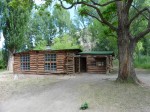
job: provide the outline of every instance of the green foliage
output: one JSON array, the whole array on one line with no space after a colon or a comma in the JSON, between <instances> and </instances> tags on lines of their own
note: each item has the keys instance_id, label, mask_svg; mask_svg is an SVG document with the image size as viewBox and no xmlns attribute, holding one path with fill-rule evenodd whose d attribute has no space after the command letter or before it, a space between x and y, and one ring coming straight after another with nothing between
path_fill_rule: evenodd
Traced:
<instances>
[{"instance_id":1,"label":"green foliage","mask_svg":"<svg viewBox=\"0 0 150 112\"><path fill-rule=\"evenodd\" d=\"M142 42L138 42L136 48L138 51L144 50L143 49L143 43Z\"/></svg>"},{"instance_id":2,"label":"green foliage","mask_svg":"<svg viewBox=\"0 0 150 112\"><path fill-rule=\"evenodd\" d=\"M4 19L3 26L3 33L5 40L5 49L10 52L13 53L18 50L20 50L23 45L26 44L27 36L26 38L27 24L29 19L31 8L32 10L32 5L33 1L31 0L24 0L26 1L20 0L13 0L11 1L5 1L4 12L3 10L4 14L3 19ZM26 7L26 9L22 8L25 7ZM19 1L19 5L18 3Z\"/></svg>"},{"instance_id":3,"label":"green foliage","mask_svg":"<svg viewBox=\"0 0 150 112\"><path fill-rule=\"evenodd\" d=\"M96 45L94 49L95 50L105 50L103 51L111 50L115 52L116 55L118 51L117 50L117 37L115 32L113 32L107 27L101 24L96 20L92 20L94 21L89 25L89 30L92 34L93 39L96 40Z\"/></svg>"},{"instance_id":4,"label":"green foliage","mask_svg":"<svg viewBox=\"0 0 150 112\"><path fill-rule=\"evenodd\" d=\"M139 57L135 57L134 62L135 67L137 68L150 69L150 56L141 56Z\"/></svg>"},{"instance_id":5,"label":"green foliage","mask_svg":"<svg viewBox=\"0 0 150 112\"><path fill-rule=\"evenodd\" d=\"M0 59L0 69L5 69L6 68L6 64L4 60Z\"/></svg>"},{"instance_id":6,"label":"green foliage","mask_svg":"<svg viewBox=\"0 0 150 112\"><path fill-rule=\"evenodd\" d=\"M81 16L87 16L88 12L90 12L89 8L87 6L83 6L79 8L78 11Z\"/></svg>"},{"instance_id":7,"label":"green foliage","mask_svg":"<svg viewBox=\"0 0 150 112\"><path fill-rule=\"evenodd\" d=\"M34 47L33 44L35 44L35 49L36 48L39 48L39 45L42 45L41 48L42 46L42 50L43 48L43 43L45 47L45 44L50 46L52 42L52 40L55 36L57 31L55 24L53 23L54 19L55 18L51 15L50 11L49 11L46 9L45 9L42 11L40 10L34 13L33 16L34 17L31 17L29 22L28 25L29 28L27 34L28 34L28 38L30 38L29 42L28 43L29 49L32 49ZM34 43L33 41L34 39ZM40 43L42 44L39 44Z\"/></svg>"},{"instance_id":8,"label":"green foliage","mask_svg":"<svg viewBox=\"0 0 150 112\"><path fill-rule=\"evenodd\" d=\"M6 63L4 59L4 56L2 50L0 50L0 69L5 69L6 67Z\"/></svg>"},{"instance_id":9,"label":"green foliage","mask_svg":"<svg viewBox=\"0 0 150 112\"><path fill-rule=\"evenodd\" d=\"M55 38L52 47L51 45L52 49L56 49L54 50L58 49L56 50L61 49L76 49L80 48L80 47L77 42L76 38L71 37L67 35L62 36L64 37L59 37Z\"/></svg>"},{"instance_id":10,"label":"green foliage","mask_svg":"<svg viewBox=\"0 0 150 112\"><path fill-rule=\"evenodd\" d=\"M143 47L142 54L145 55L150 55L150 34L145 37L147 38L143 38L142 41Z\"/></svg>"},{"instance_id":11,"label":"green foliage","mask_svg":"<svg viewBox=\"0 0 150 112\"><path fill-rule=\"evenodd\" d=\"M71 33L72 28L74 27L72 22L70 18L70 14L66 9L65 11L62 7L61 10L56 8L56 6L52 13L54 18L53 23L57 28L57 33L60 37L61 36L66 33Z\"/></svg>"},{"instance_id":12,"label":"green foliage","mask_svg":"<svg viewBox=\"0 0 150 112\"><path fill-rule=\"evenodd\" d=\"M39 40L36 44L34 48L34 50L45 50L46 48L47 43L46 40Z\"/></svg>"},{"instance_id":13,"label":"green foliage","mask_svg":"<svg viewBox=\"0 0 150 112\"><path fill-rule=\"evenodd\" d=\"M61 10L62 8L60 4L55 4L55 8Z\"/></svg>"},{"instance_id":14,"label":"green foliage","mask_svg":"<svg viewBox=\"0 0 150 112\"><path fill-rule=\"evenodd\" d=\"M65 0L66 2L70 4L74 2L74 0Z\"/></svg>"},{"instance_id":15,"label":"green foliage","mask_svg":"<svg viewBox=\"0 0 150 112\"><path fill-rule=\"evenodd\" d=\"M82 104L80 108L82 110L88 109L88 103L86 102Z\"/></svg>"},{"instance_id":16,"label":"green foliage","mask_svg":"<svg viewBox=\"0 0 150 112\"><path fill-rule=\"evenodd\" d=\"M11 8L16 9L21 8L23 10L27 10L32 7L33 1L31 0L12 0L8 3L9 7L13 7Z\"/></svg>"}]
</instances>

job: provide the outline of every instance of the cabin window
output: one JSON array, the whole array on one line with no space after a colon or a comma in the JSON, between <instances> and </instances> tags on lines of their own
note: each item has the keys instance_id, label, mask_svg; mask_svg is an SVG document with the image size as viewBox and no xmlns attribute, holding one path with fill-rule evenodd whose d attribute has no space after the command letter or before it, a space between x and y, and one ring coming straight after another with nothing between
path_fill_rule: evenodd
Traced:
<instances>
[{"instance_id":1,"label":"cabin window","mask_svg":"<svg viewBox=\"0 0 150 112\"><path fill-rule=\"evenodd\" d=\"M96 66L96 62L91 62L91 66Z\"/></svg>"},{"instance_id":2,"label":"cabin window","mask_svg":"<svg viewBox=\"0 0 150 112\"><path fill-rule=\"evenodd\" d=\"M104 62L100 61L102 62L97 62L96 65L100 67L103 67L104 66Z\"/></svg>"},{"instance_id":3,"label":"cabin window","mask_svg":"<svg viewBox=\"0 0 150 112\"><path fill-rule=\"evenodd\" d=\"M24 55L21 55L21 60L20 58L21 62L21 70L30 70L30 55L28 54Z\"/></svg>"},{"instance_id":4,"label":"cabin window","mask_svg":"<svg viewBox=\"0 0 150 112\"><path fill-rule=\"evenodd\" d=\"M45 70L56 71L56 54L45 54Z\"/></svg>"}]
</instances>

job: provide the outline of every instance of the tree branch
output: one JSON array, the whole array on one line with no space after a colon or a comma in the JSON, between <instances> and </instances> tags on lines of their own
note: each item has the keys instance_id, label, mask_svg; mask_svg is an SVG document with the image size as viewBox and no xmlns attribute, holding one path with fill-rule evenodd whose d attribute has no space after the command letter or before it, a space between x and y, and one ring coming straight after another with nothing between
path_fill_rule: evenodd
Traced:
<instances>
[{"instance_id":1,"label":"tree branch","mask_svg":"<svg viewBox=\"0 0 150 112\"><path fill-rule=\"evenodd\" d=\"M128 0L126 4L126 7L125 8L128 13L129 11L129 10L133 2L133 0Z\"/></svg>"},{"instance_id":2,"label":"tree branch","mask_svg":"<svg viewBox=\"0 0 150 112\"><path fill-rule=\"evenodd\" d=\"M144 16L148 21L150 19L145 15L141 13L143 17ZM132 6L138 13L139 11L133 4Z\"/></svg>"},{"instance_id":3,"label":"tree branch","mask_svg":"<svg viewBox=\"0 0 150 112\"><path fill-rule=\"evenodd\" d=\"M146 30L138 34L134 39L136 42L140 40L142 38L149 33L150 33L150 28L147 28Z\"/></svg>"},{"instance_id":4,"label":"tree branch","mask_svg":"<svg viewBox=\"0 0 150 112\"><path fill-rule=\"evenodd\" d=\"M69 7L65 7L63 4L62 0L59 0L59 1L61 5L64 9L70 9L76 5L79 4L83 4L90 7L95 9L99 16L101 20L99 21L103 23L112 29L112 30L117 31L117 28L115 27L104 18L101 12L98 7L94 6L96 5L88 4L88 3L83 1L79 2L79 0L75 1L77 2L71 3L73 4Z\"/></svg>"},{"instance_id":5,"label":"tree branch","mask_svg":"<svg viewBox=\"0 0 150 112\"><path fill-rule=\"evenodd\" d=\"M142 32L138 34L137 33L137 37L136 35L134 39L137 43L138 41L139 40L149 33L150 33L150 9L149 11L149 19L147 29Z\"/></svg>"},{"instance_id":6,"label":"tree branch","mask_svg":"<svg viewBox=\"0 0 150 112\"><path fill-rule=\"evenodd\" d=\"M146 35L149 33L150 33L150 10L147 8L142 9L144 10L138 11L140 12L136 14L133 18L133 20L131 18L131 22L135 19L134 18L138 17L141 13L142 15L142 12L147 11L148 11L149 15L147 28L142 32L141 32L135 36L134 41L137 42L141 39Z\"/></svg>"},{"instance_id":7,"label":"tree branch","mask_svg":"<svg viewBox=\"0 0 150 112\"><path fill-rule=\"evenodd\" d=\"M138 12L134 17L130 20L128 25L130 25L138 16L139 18L139 14L140 16L144 11L148 11L148 8L144 8L143 10L139 11Z\"/></svg>"},{"instance_id":8,"label":"tree branch","mask_svg":"<svg viewBox=\"0 0 150 112\"><path fill-rule=\"evenodd\" d=\"M63 5L63 1L59 0L58 0L60 3L62 7L62 8L66 9L70 9L74 7L76 4L77 6L78 0L77 1L77 2L72 3L72 5L68 7L66 7Z\"/></svg>"},{"instance_id":9,"label":"tree branch","mask_svg":"<svg viewBox=\"0 0 150 112\"><path fill-rule=\"evenodd\" d=\"M96 19L100 22L103 23L99 18L89 13L86 14Z\"/></svg>"},{"instance_id":10,"label":"tree branch","mask_svg":"<svg viewBox=\"0 0 150 112\"><path fill-rule=\"evenodd\" d=\"M116 0L113 0L103 4L97 3L93 0L89 0L94 4L92 5L102 6L100 7L106 6L114 2L116 2Z\"/></svg>"}]
</instances>

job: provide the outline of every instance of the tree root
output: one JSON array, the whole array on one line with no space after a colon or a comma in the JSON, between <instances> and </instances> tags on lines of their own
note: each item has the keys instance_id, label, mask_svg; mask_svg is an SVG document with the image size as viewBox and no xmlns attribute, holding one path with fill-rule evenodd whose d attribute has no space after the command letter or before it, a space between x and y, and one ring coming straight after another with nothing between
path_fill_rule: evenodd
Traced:
<instances>
[{"instance_id":1,"label":"tree root","mask_svg":"<svg viewBox=\"0 0 150 112\"><path fill-rule=\"evenodd\" d=\"M116 82L121 83L130 83L139 85L144 84L136 77L132 78L134 77L129 77L125 79L123 79L119 77L116 79Z\"/></svg>"}]
</instances>

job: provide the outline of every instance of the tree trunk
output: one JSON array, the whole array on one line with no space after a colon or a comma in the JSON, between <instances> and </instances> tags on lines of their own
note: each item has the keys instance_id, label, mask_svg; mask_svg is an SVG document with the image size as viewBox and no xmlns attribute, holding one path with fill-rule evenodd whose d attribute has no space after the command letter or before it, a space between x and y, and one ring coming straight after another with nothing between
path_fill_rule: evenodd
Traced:
<instances>
[{"instance_id":1,"label":"tree trunk","mask_svg":"<svg viewBox=\"0 0 150 112\"><path fill-rule=\"evenodd\" d=\"M130 28L128 24L129 22L128 16L129 18L128 12L125 7L126 7L126 5L124 1L117 1L116 3L117 7L118 23L118 29L117 33L118 39L118 46L119 62L119 69L117 81L124 81L122 82L127 81L128 83L128 81L132 82L139 83L139 81L137 77L136 76L136 75L133 62L133 53L135 48L136 42L132 37L130 32L129 30Z\"/></svg>"},{"instance_id":2,"label":"tree trunk","mask_svg":"<svg viewBox=\"0 0 150 112\"><path fill-rule=\"evenodd\" d=\"M13 53L14 52L9 52L8 60L7 69L9 71L13 71L14 58Z\"/></svg>"},{"instance_id":3,"label":"tree trunk","mask_svg":"<svg viewBox=\"0 0 150 112\"><path fill-rule=\"evenodd\" d=\"M133 55L136 43L135 41L130 40L128 36L130 35L123 34L125 35L120 35L120 32L118 35L118 47L119 51L118 49L119 53L119 68L117 81L123 82L127 82L140 83L140 82L137 77L136 74L135 70L134 65Z\"/></svg>"}]
</instances>

